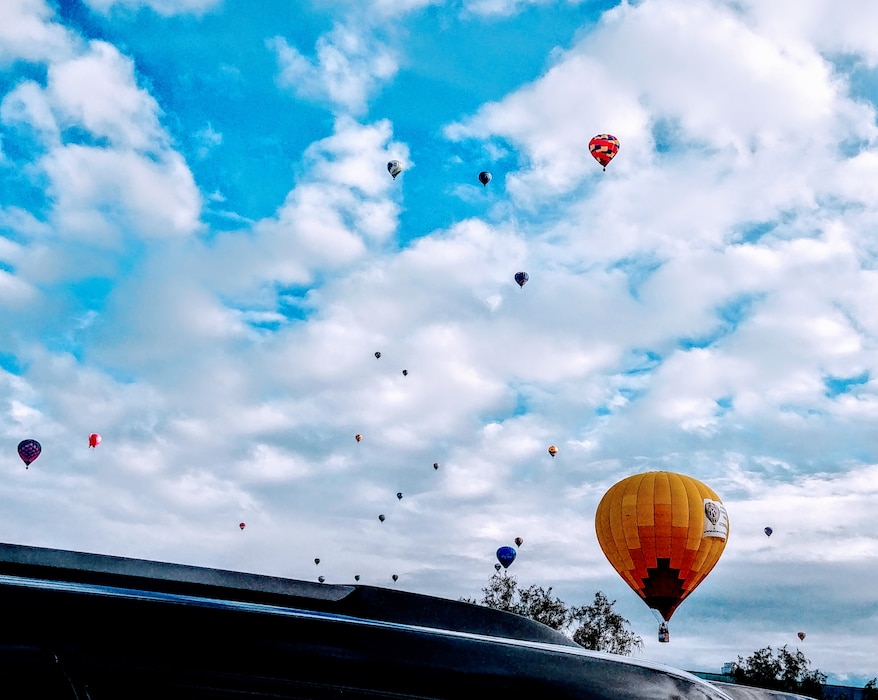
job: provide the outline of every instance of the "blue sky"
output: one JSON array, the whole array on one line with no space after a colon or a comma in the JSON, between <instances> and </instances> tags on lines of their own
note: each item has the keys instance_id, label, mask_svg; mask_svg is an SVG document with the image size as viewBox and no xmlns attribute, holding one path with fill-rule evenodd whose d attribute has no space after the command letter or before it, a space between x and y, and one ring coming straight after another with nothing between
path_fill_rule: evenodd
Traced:
<instances>
[{"instance_id":1,"label":"blue sky","mask_svg":"<svg viewBox=\"0 0 878 700\"><path fill-rule=\"evenodd\" d=\"M873 522L878 495L875 180L878 174L875 11L851 0L578 2L559 0L382 0L249 3L229 0L11 0L0 7L0 427L4 541L164 560L334 582L362 581L455 598L477 596L492 573L496 548L525 538L511 572L578 605L603 589L646 641L643 657L709 672L766 645L798 647L836 682L861 683L876 676L878 545ZM709 483L727 505L732 534L714 573L674 614L671 645L657 643L653 616L611 568L596 543L593 520L598 500L616 480L649 469L680 471ZM622 148L605 173L588 154L588 140L601 132L618 136ZM39 439L44 453L25 471L14 448L24 438ZM394 181L385 166L392 158L405 166ZM92 431L104 436L97 450L87 448ZM512 278L521 269L531 277L523 289Z\"/></svg>"}]
</instances>

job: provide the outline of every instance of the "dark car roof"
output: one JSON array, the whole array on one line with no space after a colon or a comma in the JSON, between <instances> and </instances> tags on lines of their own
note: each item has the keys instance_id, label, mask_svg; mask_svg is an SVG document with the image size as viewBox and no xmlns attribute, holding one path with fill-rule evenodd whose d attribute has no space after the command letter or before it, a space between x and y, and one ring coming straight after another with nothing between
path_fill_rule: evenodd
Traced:
<instances>
[{"instance_id":1,"label":"dark car roof","mask_svg":"<svg viewBox=\"0 0 878 700\"><path fill-rule=\"evenodd\" d=\"M573 698L580 700L729 700L729 696L694 675L658 664L584 650L558 632L526 618L472 604L399 591L359 585L331 585L183 565L15 545L0 545L0 597L5 603L4 625L0 627L0 659L12 673L25 666L22 657L44 665L46 659L55 659L72 685L86 690L74 697L103 698L175 697L370 698L382 697L453 698L496 692L508 697Z\"/></svg>"}]
</instances>

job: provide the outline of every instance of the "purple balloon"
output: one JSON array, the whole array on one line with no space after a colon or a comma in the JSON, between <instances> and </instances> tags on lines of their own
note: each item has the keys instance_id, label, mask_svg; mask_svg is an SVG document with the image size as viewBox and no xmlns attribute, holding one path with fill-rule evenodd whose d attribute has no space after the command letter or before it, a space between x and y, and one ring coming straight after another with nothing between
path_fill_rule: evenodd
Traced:
<instances>
[{"instance_id":1,"label":"purple balloon","mask_svg":"<svg viewBox=\"0 0 878 700\"><path fill-rule=\"evenodd\" d=\"M18 446L18 454L27 467L41 455L41 446L38 441L31 439L27 439L20 442Z\"/></svg>"}]
</instances>

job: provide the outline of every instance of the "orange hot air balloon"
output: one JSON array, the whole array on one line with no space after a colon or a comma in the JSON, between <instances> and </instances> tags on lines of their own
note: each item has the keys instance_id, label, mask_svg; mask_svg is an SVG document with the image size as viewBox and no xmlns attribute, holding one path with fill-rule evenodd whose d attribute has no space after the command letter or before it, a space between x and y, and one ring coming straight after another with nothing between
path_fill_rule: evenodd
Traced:
<instances>
[{"instance_id":1,"label":"orange hot air balloon","mask_svg":"<svg viewBox=\"0 0 878 700\"><path fill-rule=\"evenodd\" d=\"M676 473L660 471L638 474L623 479L608 490L597 507L595 525L598 541L608 560L631 588L667 622L680 604L704 579L716 564L724 550L729 530L727 513L717 494L703 483L691 477Z\"/></svg>"},{"instance_id":2,"label":"orange hot air balloon","mask_svg":"<svg viewBox=\"0 0 878 700\"><path fill-rule=\"evenodd\" d=\"M554 458L558 452L558 448L554 445L552 445L548 447L548 453Z\"/></svg>"}]
</instances>

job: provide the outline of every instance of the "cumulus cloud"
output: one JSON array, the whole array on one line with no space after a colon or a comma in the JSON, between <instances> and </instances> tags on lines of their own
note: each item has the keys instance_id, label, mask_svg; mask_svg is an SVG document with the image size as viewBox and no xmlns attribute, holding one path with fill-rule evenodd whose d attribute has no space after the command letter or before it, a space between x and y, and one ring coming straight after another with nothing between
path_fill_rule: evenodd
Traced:
<instances>
[{"instance_id":1,"label":"cumulus cloud","mask_svg":"<svg viewBox=\"0 0 878 700\"><path fill-rule=\"evenodd\" d=\"M310 59L280 36L271 40L268 45L275 51L280 69L278 81L281 86L289 87L299 96L305 99L327 102L336 108L355 114L361 113L377 88L395 74L399 66L393 46L367 27L339 23L317 41L314 58Z\"/></svg>"},{"instance_id":2,"label":"cumulus cloud","mask_svg":"<svg viewBox=\"0 0 878 700\"><path fill-rule=\"evenodd\" d=\"M221 0L86 0L86 4L97 12L107 14L114 10L136 10L142 8L148 8L160 15L167 17L175 15L186 14L201 15L210 11L220 4Z\"/></svg>"}]
</instances>

